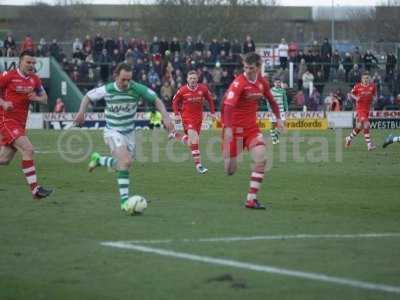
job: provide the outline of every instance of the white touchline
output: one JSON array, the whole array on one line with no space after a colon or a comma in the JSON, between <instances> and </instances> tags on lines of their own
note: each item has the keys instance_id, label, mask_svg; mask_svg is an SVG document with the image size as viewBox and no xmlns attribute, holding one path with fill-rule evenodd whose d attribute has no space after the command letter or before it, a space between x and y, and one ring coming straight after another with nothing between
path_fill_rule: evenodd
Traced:
<instances>
[{"instance_id":1,"label":"white touchline","mask_svg":"<svg viewBox=\"0 0 400 300\"><path fill-rule=\"evenodd\" d=\"M245 236L229 237L203 238L195 239L188 239L174 240L170 239L160 240L139 240L125 241L127 242L141 244L158 244L178 242L189 242L193 243L198 242L233 242L244 241L267 240L275 240L298 239L346 239L369 238L379 238L396 237L400 237L400 233L366 233L364 234L308 234L286 235L275 235L255 236L251 236L243 237Z\"/></svg>"},{"instance_id":2,"label":"white touchline","mask_svg":"<svg viewBox=\"0 0 400 300\"><path fill-rule=\"evenodd\" d=\"M274 267L266 265L259 265L250 263L246 263L227 259L223 259L196 255L188 253L178 252L156 248L146 247L148 246L135 245L124 242L102 242L101 245L117 248L126 249L142 252L149 253L178 258L186 260L201 262L210 264L219 265L254 271L276 274L287 276L295 277L317 281L349 286L357 288L400 294L400 286L393 286L368 282L345 278L331 276L320 273L313 273Z\"/></svg>"}]
</instances>

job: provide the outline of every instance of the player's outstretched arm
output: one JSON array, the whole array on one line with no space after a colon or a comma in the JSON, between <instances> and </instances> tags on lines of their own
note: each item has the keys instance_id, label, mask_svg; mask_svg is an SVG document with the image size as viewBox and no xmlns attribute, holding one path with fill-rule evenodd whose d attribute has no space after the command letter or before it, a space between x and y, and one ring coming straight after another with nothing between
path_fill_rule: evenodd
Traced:
<instances>
[{"instance_id":1,"label":"player's outstretched arm","mask_svg":"<svg viewBox=\"0 0 400 300\"><path fill-rule=\"evenodd\" d=\"M78 112L75 117L73 122L76 124L83 124L85 120L85 112L86 112L90 102L91 102L91 100L86 94L82 100L81 105L80 103L80 108Z\"/></svg>"},{"instance_id":2,"label":"player's outstretched arm","mask_svg":"<svg viewBox=\"0 0 400 300\"><path fill-rule=\"evenodd\" d=\"M161 113L162 117L162 122L163 120L164 125L167 129L170 132L174 130L174 125L163 103L158 97L155 101L155 105L158 111Z\"/></svg>"}]
</instances>

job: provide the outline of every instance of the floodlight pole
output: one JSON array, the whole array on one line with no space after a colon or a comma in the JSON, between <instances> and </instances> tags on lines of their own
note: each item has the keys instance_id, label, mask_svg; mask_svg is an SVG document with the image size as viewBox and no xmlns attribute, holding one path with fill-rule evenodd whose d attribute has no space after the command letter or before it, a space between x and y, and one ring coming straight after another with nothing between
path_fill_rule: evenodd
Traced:
<instances>
[{"instance_id":1,"label":"floodlight pole","mask_svg":"<svg viewBox=\"0 0 400 300\"><path fill-rule=\"evenodd\" d=\"M331 39L332 51L334 51L335 47L334 48L335 44L335 13L334 0L332 0L331 3L332 4L331 11Z\"/></svg>"}]
</instances>

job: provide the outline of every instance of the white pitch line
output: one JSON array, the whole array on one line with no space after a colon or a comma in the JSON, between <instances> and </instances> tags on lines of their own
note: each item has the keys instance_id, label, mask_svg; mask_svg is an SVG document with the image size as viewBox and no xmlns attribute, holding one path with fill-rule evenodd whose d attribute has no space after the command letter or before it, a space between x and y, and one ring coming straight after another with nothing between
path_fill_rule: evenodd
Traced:
<instances>
[{"instance_id":1,"label":"white pitch line","mask_svg":"<svg viewBox=\"0 0 400 300\"><path fill-rule=\"evenodd\" d=\"M127 242L141 244L160 244L178 242L188 242L192 243L201 242L233 242L244 241L267 240L276 240L299 239L346 239L369 238L379 238L396 237L400 237L400 233L366 233L364 234L308 234L286 235L276 235L254 236L244 237L246 236L228 237L210 238L188 239L174 240L170 239L160 240L139 240L125 241Z\"/></svg>"},{"instance_id":2,"label":"white pitch line","mask_svg":"<svg viewBox=\"0 0 400 300\"><path fill-rule=\"evenodd\" d=\"M193 261L206 263L208 264L225 266L254 271L281 275L329 283L349 286L362 289L381 291L391 293L400 294L400 286L393 286L368 282L345 278L331 276L320 273L316 273L306 272L275 267L266 265L260 265L225 259L222 259L205 256L201 256L188 253L178 252L174 251L148 247L139 245L134 245L124 242L102 242L101 245L117 248L126 249L147 253Z\"/></svg>"}]
</instances>

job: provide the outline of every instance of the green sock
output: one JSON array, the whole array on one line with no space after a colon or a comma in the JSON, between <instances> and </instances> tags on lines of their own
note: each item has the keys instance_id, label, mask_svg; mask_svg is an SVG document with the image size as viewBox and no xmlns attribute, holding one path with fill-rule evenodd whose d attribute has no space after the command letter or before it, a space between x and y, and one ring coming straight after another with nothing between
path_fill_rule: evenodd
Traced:
<instances>
[{"instance_id":1,"label":"green sock","mask_svg":"<svg viewBox=\"0 0 400 300\"><path fill-rule=\"evenodd\" d=\"M121 204L128 200L129 194L129 171L127 170L122 170L118 171L118 182L120 197L120 202Z\"/></svg>"},{"instance_id":2,"label":"green sock","mask_svg":"<svg viewBox=\"0 0 400 300\"><path fill-rule=\"evenodd\" d=\"M118 160L112 157L106 156L101 156L99 160L100 167L101 166L111 167L111 168L115 167L118 161Z\"/></svg>"},{"instance_id":3,"label":"green sock","mask_svg":"<svg viewBox=\"0 0 400 300\"><path fill-rule=\"evenodd\" d=\"M279 138L278 134L279 134L278 130L275 128L274 128L270 130L270 134L273 141L277 141Z\"/></svg>"}]
</instances>

